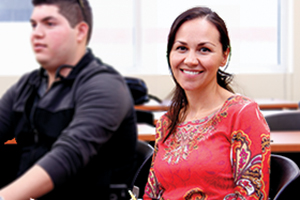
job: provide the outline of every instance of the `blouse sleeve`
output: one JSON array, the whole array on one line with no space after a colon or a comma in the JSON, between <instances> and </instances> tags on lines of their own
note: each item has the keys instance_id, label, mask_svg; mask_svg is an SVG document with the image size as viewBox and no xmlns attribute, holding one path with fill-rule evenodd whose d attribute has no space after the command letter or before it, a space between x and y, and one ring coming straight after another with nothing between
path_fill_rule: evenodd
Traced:
<instances>
[{"instance_id":1,"label":"blouse sleeve","mask_svg":"<svg viewBox=\"0 0 300 200\"><path fill-rule=\"evenodd\" d=\"M231 161L235 186L235 190L233 194L228 194L226 199L251 199L268 200L270 167L270 130L265 120L256 103L253 102L242 107L242 109L233 117L231 133Z\"/></svg>"},{"instance_id":2,"label":"blouse sleeve","mask_svg":"<svg viewBox=\"0 0 300 200\"><path fill-rule=\"evenodd\" d=\"M155 175L155 172L153 167L154 163L158 150L158 143L161 142L162 142L163 130L166 126L165 123L163 126L163 121L162 123L164 117L163 117L157 122L156 127L156 138L154 148L154 152L153 154L151 166L149 172L147 184L146 184L144 193L143 200L146 200L159 199L159 198L163 191Z\"/></svg>"}]
</instances>

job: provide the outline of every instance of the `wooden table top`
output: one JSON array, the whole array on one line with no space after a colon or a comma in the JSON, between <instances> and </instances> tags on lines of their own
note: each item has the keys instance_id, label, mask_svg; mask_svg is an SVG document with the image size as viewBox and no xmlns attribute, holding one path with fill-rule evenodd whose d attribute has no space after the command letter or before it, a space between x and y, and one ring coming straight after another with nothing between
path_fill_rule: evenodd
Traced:
<instances>
[{"instance_id":1,"label":"wooden table top","mask_svg":"<svg viewBox=\"0 0 300 200\"><path fill-rule=\"evenodd\" d=\"M271 151L274 152L300 152L300 131L271 131ZM155 141L155 127L147 125L148 124L138 124L138 138L139 140L148 141ZM4 144L16 144L16 142L13 138L13 140L10 140Z\"/></svg>"},{"instance_id":2,"label":"wooden table top","mask_svg":"<svg viewBox=\"0 0 300 200\"><path fill-rule=\"evenodd\" d=\"M271 131L271 149L272 153L275 152L300 152L300 131ZM154 141L155 139L155 127L151 127L151 126L143 124L139 124L138 127L138 133L139 131L138 139L145 141Z\"/></svg>"},{"instance_id":3,"label":"wooden table top","mask_svg":"<svg viewBox=\"0 0 300 200\"><path fill-rule=\"evenodd\" d=\"M300 152L300 131L271 131L271 151L274 152Z\"/></svg>"},{"instance_id":4,"label":"wooden table top","mask_svg":"<svg viewBox=\"0 0 300 200\"><path fill-rule=\"evenodd\" d=\"M271 100L265 99L267 100L261 99L256 100L261 110L267 110L294 109L298 109L299 107L299 106L298 102L282 100L276 100L278 99ZM155 103L153 103L138 105L135 106L135 109L141 110L152 111L167 111L169 107L169 103L165 102L163 104Z\"/></svg>"}]
</instances>

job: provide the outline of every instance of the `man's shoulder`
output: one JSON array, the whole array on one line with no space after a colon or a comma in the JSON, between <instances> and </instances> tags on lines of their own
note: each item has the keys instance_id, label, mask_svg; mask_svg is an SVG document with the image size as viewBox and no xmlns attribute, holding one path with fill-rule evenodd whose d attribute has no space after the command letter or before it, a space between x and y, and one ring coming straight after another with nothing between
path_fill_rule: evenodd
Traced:
<instances>
[{"instance_id":1,"label":"man's shoulder","mask_svg":"<svg viewBox=\"0 0 300 200\"><path fill-rule=\"evenodd\" d=\"M115 68L108 64L102 62L100 59L96 58L94 59L86 66L87 70L92 70L92 72L101 73L106 73L120 75L118 71Z\"/></svg>"},{"instance_id":2,"label":"man's shoulder","mask_svg":"<svg viewBox=\"0 0 300 200\"><path fill-rule=\"evenodd\" d=\"M118 84L125 84L125 82L124 78L115 68L108 64L101 62L102 61L98 59L94 59L85 66L77 76L76 78L77 82L83 83L84 82L91 82L94 84L102 84L100 85L106 84L104 85L111 84L113 85Z\"/></svg>"},{"instance_id":3,"label":"man's shoulder","mask_svg":"<svg viewBox=\"0 0 300 200\"><path fill-rule=\"evenodd\" d=\"M19 79L17 83L18 84L26 83L30 82L31 83L35 81L39 77L40 71L39 69L35 69L35 70L28 72L22 75Z\"/></svg>"}]
</instances>

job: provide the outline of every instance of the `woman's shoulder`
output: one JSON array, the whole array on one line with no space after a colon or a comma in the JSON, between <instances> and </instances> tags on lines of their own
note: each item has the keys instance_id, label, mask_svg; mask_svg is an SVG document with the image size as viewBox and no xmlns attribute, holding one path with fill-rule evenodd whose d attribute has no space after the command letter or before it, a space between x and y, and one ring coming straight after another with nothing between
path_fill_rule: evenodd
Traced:
<instances>
[{"instance_id":1,"label":"woman's shoulder","mask_svg":"<svg viewBox=\"0 0 300 200\"><path fill-rule=\"evenodd\" d=\"M225 110L228 112L233 113L238 112L236 113L241 113L241 111L257 110L258 108L259 110L258 105L254 100L250 98L239 94L235 94L227 99L222 108L223 112Z\"/></svg>"},{"instance_id":2,"label":"woman's shoulder","mask_svg":"<svg viewBox=\"0 0 300 200\"><path fill-rule=\"evenodd\" d=\"M165 113L161 116L157 122L156 127L161 126L170 126L168 125L172 122L171 121L169 117L169 113L167 112Z\"/></svg>"},{"instance_id":3,"label":"woman's shoulder","mask_svg":"<svg viewBox=\"0 0 300 200\"><path fill-rule=\"evenodd\" d=\"M226 102L225 101L225 106L231 107L235 106L233 107L241 107L254 105L255 107L257 104L254 100L250 98L239 94L236 94L228 98Z\"/></svg>"}]
</instances>

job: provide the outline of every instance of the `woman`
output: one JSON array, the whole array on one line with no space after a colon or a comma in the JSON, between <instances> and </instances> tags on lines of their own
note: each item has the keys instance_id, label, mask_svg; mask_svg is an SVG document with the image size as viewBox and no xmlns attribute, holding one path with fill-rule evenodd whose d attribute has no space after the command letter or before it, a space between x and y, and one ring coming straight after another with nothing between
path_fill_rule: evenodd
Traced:
<instances>
[{"instance_id":1,"label":"woman","mask_svg":"<svg viewBox=\"0 0 300 200\"><path fill-rule=\"evenodd\" d=\"M176 87L169 111L158 121L156 128L156 137L155 150L147 184L145 190L144 199L225 199L267 199L269 188L270 132L265 120L255 102L246 97L234 94L229 85L232 78L230 74L223 72L220 68L225 67L230 53L230 41L225 23L216 13L205 7L196 7L186 11L177 17L172 26L169 33L167 55L169 65Z\"/></svg>"}]
</instances>

